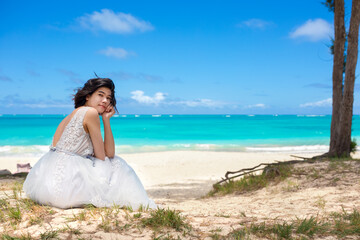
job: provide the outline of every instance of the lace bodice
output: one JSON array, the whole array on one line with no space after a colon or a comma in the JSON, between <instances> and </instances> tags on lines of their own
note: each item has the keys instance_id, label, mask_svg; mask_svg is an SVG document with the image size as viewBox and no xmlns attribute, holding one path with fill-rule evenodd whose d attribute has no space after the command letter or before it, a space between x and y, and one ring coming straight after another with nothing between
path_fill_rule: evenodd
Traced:
<instances>
[{"instance_id":1,"label":"lace bodice","mask_svg":"<svg viewBox=\"0 0 360 240\"><path fill-rule=\"evenodd\" d=\"M81 107L74 115L65 128L58 142L55 147L57 149L85 156L86 155L93 155L93 146L89 134L84 131L83 124L84 117L89 107Z\"/></svg>"}]
</instances>

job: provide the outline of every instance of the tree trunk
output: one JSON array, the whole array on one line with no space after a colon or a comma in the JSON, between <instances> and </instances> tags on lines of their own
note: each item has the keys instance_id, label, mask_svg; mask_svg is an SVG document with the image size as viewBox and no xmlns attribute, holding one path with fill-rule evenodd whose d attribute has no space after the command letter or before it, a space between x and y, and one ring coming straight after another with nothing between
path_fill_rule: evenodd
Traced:
<instances>
[{"instance_id":1,"label":"tree trunk","mask_svg":"<svg viewBox=\"0 0 360 240\"><path fill-rule=\"evenodd\" d=\"M334 21L335 33L334 48L333 73L332 77L333 83L333 93L332 100L333 98L332 109L331 131L330 142L329 156L336 156L337 154L336 148L339 130L340 115L340 111L343 95L342 90L343 76L344 54L346 36L344 20L344 12L345 14L344 5L344 0L335 0L334 13Z\"/></svg>"},{"instance_id":2,"label":"tree trunk","mask_svg":"<svg viewBox=\"0 0 360 240\"><path fill-rule=\"evenodd\" d=\"M340 113L340 122L338 135L338 139L336 142L336 148L337 156L350 156L351 132L352 121L353 111L354 89L355 79L355 71L357 63L358 53L358 38L359 34L360 14L360 0L353 0L351 13L350 26L348 36L347 60L346 64L345 73L345 79L343 96Z\"/></svg>"}]
</instances>

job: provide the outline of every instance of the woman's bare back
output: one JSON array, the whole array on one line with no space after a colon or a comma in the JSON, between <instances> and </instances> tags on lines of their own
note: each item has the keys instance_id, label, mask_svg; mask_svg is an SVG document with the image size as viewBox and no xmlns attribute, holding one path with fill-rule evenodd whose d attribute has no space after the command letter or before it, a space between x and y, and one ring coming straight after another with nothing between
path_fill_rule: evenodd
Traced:
<instances>
[{"instance_id":1,"label":"woman's bare back","mask_svg":"<svg viewBox=\"0 0 360 240\"><path fill-rule=\"evenodd\" d=\"M59 124L53 137L52 146L56 146L56 145L60 139L66 127L76 113L80 108L76 108L78 109L73 110L73 112L63 119L60 124ZM87 127L83 124L84 130L88 133Z\"/></svg>"}]
</instances>

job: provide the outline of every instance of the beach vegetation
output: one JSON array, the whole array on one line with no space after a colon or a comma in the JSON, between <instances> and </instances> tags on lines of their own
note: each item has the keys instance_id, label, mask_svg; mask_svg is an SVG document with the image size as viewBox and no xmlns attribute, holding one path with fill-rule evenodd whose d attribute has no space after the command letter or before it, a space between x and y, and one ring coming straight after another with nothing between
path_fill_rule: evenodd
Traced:
<instances>
[{"instance_id":1,"label":"beach vegetation","mask_svg":"<svg viewBox=\"0 0 360 240\"><path fill-rule=\"evenodd\" d=\"M117 228L118 232L125 231L131 228L132 226L132 224L127 223L122 226L119 225L119 221L117 221L115 222L116 230Z\"/></svg>"},{"instance_id":2,"label":"beach vegetation","mask_svg":"<svg viewBox=\"0 0 360 240\"><path fill-rule=\"evenodd\" d=\"M338 175L350 170L350 171L354 171L351 169L355 166L353 164L357 162L358 161L357 159L345 158L333 158L329 163L326 169L326 173L333 172Z\"/></svg>"},{"instance_id":3,"label":"beach vegetation","mask_svg":"<svg viewBox=\"0 0 360 240\"><path fill-rule=\"evenodd\" d=\"M167 234L163 234L159 236L155 235L157 234L155 232L154 235L152 239L155 240L181 240L180 236L177 236L176 238L168 233Z\"/></svg>"},{"instance_id":4,"label":"beach vegetation","mask_svg":"<svg viewBox=\"0 0 360 240\"><path fill-rule=\"evenodd\" d=\"M22 184L18 183L20 182L15 182L12 188L12 191L13 195L12 195L14 199L19 200L21 198L22 190Z\"/></svg>"},{"instance_id":5,"label":"beach vegetation","mask_svg":"<svg viewBox=\"0 0 360 240\"><path fill-rule=\"evenodd\" d=\"M40 239L43 240L53 239L57 239L58 235L58 231L54 230L49 230L51 231L46 231L40 234Z\"/></svg>"},{"instance_id":6,"label":"beach vegetation","mask_svg":"<svg viewBox=\"0 0 360 240\"><path fill-rule=\"evenodd\" d=\"M209 236L214 240L222 239L221 238L221 236L222 235L218 234L222 232L222 228L220 227L218 227L212 230L210 230L211 235Z\"/></svg>"},{"instance_id":7,"label":"beach vegetation","mask_svg":"<svg viewBox=\"0 0 360 240\"><path fill-rule=\"evenodd\" d=\"M58 230L59 231L53 231L56 232L65 232L70 234L70 235L74 234L76 235L80 235L81 233L82 232L78 229L72 227L67 224L66 223L64 228L63 226L63 228Z\"/></svg>"},{"instance_id":8,"label":"beach vegetation","mask_svg":"<svg viewBox=\"0 0 360 240\"><path fill-rule=\"evenodd\" d=\"M224 236L220 238L221 237L217 236L216 240L228 239L249 239L250 231L246 228L243 228L232 231L231 233L224 237Z\"/></svg>"},{"instance_id":9,"label":"beach vegetation","mask_svg":"<svg viewBox=\"0 0 360 240\"><path fill-rule=\"evenodd\" d=\"M353 138L350 144L350 153L355 153L357 149L357 142L355 138Z\"/></svg>"},{"instance_id":10,"label":"beach vegetation","mask_svg":"<svg viewBox=\"0 0 360 240\"><path fill-rule=\"evenodd\" d=\"M12 236L8 234L2 234L0 237L1 240L33 240L33 239L29 233L25 234L23 234L18 237Z\"/></svg>"},{"instance_id":11,"label":"beach vegetation","mask_svg":"<svg viewBox=\"0 0 360 240\"><path fill-rule=\"evenodd\" d=\"M112 231L111 220L111 219L107 217L101 216L101 222L98 226L98 228L103 230L105 232L110 232L111 229Z\"/></svg>"},{"instance_id":12,"label":"beach vegetation","mask_svg":"<svg viewBox=\"0 0 360 240\"><path fill-rule=\"evenodd\" d=\"M131 206L127 206L123 208L130 212L133 212L134 211L132 207Z\"/></svg>"},{"instance_id":13,"label":"beach vegetation","mask_svg":"<svg viewBox=\"0 0 360 240\"><path fill-rule=\"evenodd\" d=\"M223 213L218 213L214 215L217 217L228 218L232 217L230 216L232 215Z\"/></svg>"},{"instance_id":14,"label":"beach vegetation","mask_svg":"<svg viewBox=\"0 0 360 240\"><path fill-rule=\"evenodd\" d=\"M278 236L278 238L283 239L287 239L291 238L292 233L294 226L292 223L283 222L282 224L276 224L271 228L272 232Z\"/></svg>"},{"instance_id":15,"label":"beach vegetation","mask_svg":"<svg viewBox=\"0 0 360 240\"><path fill-rule=\"evenodd\" d=\"M308 177L313 179L317 179L321 178L321 176L319 170L315 169L312 169L310 174L306 176L308 176Z\"/></svg>"},{"instance_id":16,"label":"beach vegetation","mask_svg":"<svg viewBox=\"0 0 360 240\"><path fill-rule=\"evenodd\" d=\"M35 207L33 206L38 206L37 203L36 203L32 200L28 198L22 198L18 200L21 204L24 209L29 211L33 209Z\"/></svg>"},{"instance_id":17,"label":"beach vegetation","mask_svg":"<svg viewBox=\"0 0 360 240\"><path fill-rule=\"evenodd\" d=\"M98 212L99 215L100 213L101 222L97 227L98 229L102 229L105 232L109 232L112 230L113 230L118 226L119 222L116 222L119 212L118 211L117 212L118 208L117 206L113 206L112 208L100 208Z\"/></svg>"},{"instance_id":18,"label":"beach vegetation","mask_svg":"<svg viewBox=\"0 0 360 240\"><path fill-rule=\"evenodd\" d=\"M145 212L149 210L149 206L148 205L146 206L141 204L137 210L139 212Z\"/></svg>"},{"instance_id":19,"label":"beach vegetation","mask_svg":"<svg viewBox=\"0 0 360 240\"><path fill-rule=\"evenodd\" d=\"M236 194L253 191L266 187L269 183L278 183L292 175L292 166L289 164L280 164L275 166L269 166L265 167L265 168L261 174L257 174L251 173L244 176L238 180L230 180L221 184L217 184L213 185L213 189L208 194L208 196L220 195L224 195L234 193L238 193Z\"/></svg>"},{"instance_id":20,"label":"beach vegetation","mask_svg":"<svg viewBox=\"0 0 360 240\"><path fill-rule=\"evenodd\" d=\"M21 212L19 205L17 205L14 207L8 206L7 211L8 211L8 215L10 219L15 221L16 222L20 222L21 220L22 215Z\"/></svg>"},{"instance_id":21,"label":"beach vegetation","mask_svg":"<svg viewBox=\"0 0 360 240\"><path fill-rule=\"evenodd\" d=\"M326 200L322 197L317 197L319 198L315 201L314 205L320 209L325 209L326 204Z\"/></svg>"},{"instance_id":22,"label":"beach vegetation","mask_svg":"<svg viewBox=\"0 0 360 240\"><path fill-rule=\"evenodd\" d=\"M294 182L289 180L285 183L287 183L286 186L285 186L281 189L286 192L295 192L299 190L300 188L299 184L296 182Z\"/></svg>"},{"instance_id":23,"label":"beach vegetation","mask_svg":"<svg viewBox=\"0 0 360 240\"><path fill-rule=\"evenodd\" d=\"M81 222L86 220L87 218L87 212L88 211L84 210L82 211L76 215L77 214L73 214L73 217L68 220L72 221L79 221Z\"/></svg>"},{"instance_id":24,"label":"beach vegetation","mask_svg":"<svg viewBox=\"0 0 360 240\"><path fill-rule=\"evenodd\" d=\"M343 209L344 210L340 213L333 213L332 215L333 225L334 223L334 228L331 232L335 234L339 237L342 237L350 235L356 235L360 237L360 214L358 210L354 209L353 212L347 212Z\"/></svg>"},{"instance_id":25,"label":"beach vegetation","mask_svg":"<svg viewBox=\"0 0 360 240\"><path fill-rule=\"evenodd\" d=\"M346 212L343 208L343 211L339 213L336 212L331 214L329 218L320 219L317 217L312 216L308 218L300 219L299 218L285 222L279 223L274 220L276 222L264 223L266 222L258 223L251 223L244 225L237 229L235 229L226 236L218 236L212 239L253 239L254 237L258 238L275 239L300 239L325 238L329 236L333 236L339 239L346 237L351 237L351 239L358 239L360 236L360 215L359 211L355 209L351 212Z\"/></svg>"},{"instance_id":26,"label":"beach vegetation","mask_svg":"<svg viewBox=\"0 0 360 240\"><path fill-rule=\"evenodd\" d=\"M150 212L150 216L145 218L141 219L142 225L150 227L154 229L158 229L163 227L167 227L175 229L177 231L187 230L191 230L191 226L187 223L186 223L185 219L180 213L178 210L164 209L159 208L155 210Z\"/></svg>"},{"instance_id":27,"label":"beach vegetation","mask_svg":"<svg viewBox=\"0 0 360 240\"><path fill-rule=\"evenodd\" d=\"M316 232L317 234L324 233L329 224L325 223L323 223L316 218L312 216L310 218L306 218L302 220L301 219L297 219L297 221L295 233L305 235L309 237L313 237L313 236Z\"/></svg>"}]
</instances>

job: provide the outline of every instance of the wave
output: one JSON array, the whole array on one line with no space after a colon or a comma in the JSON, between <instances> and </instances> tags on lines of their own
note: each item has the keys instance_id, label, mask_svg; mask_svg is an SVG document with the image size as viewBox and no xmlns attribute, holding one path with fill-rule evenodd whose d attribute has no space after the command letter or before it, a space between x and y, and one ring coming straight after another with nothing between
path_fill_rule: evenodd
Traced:
<instances>
[{"instance_id":1,"label":"wave","mask_svg":"<svg viewBox=\"0 0 360 240\"><path fill-rule=\"evenodd\" d=\"M10 157L8 156L15 157L39 157L49 151L49 146L45 145L39 145L19 146L13 146L7 145L5 146L0 146L0 157Z\"/></svg>"},{"instance_id":2,"label":"wave","mask_svg":"<svg viewBox=\"0 0 360 240\"><path fill-rule=\"evenodd\" d=\"M245 146L237 144L217 144L195 143L178 143L180 144L158 145L116 145L116 154L139 153L153 152L176 151L204 151L227 152L260 152L264 153L268 152L291 153L319 153L328 151L328 145L312 145L290 146ZM49 151L49 146L43 145L17 146L11 146L0 146L0 157L34 157L38 158ZM359 145L356 150L360 151Z\"/></svg>"},{"instance_id":3,"label":"wave","mask_svg":"<svg viewBox=\"0 0 360 240\"><path fill-rule=\"evenodd\" d=\"M303 145L301 146L279 146L259 147L246 147L246 151L251 152L284 152L289 153L287 152L302 153L308 153L325 152L329 150L329 146L327 145Z\"/></svg>"}]
</instances>

